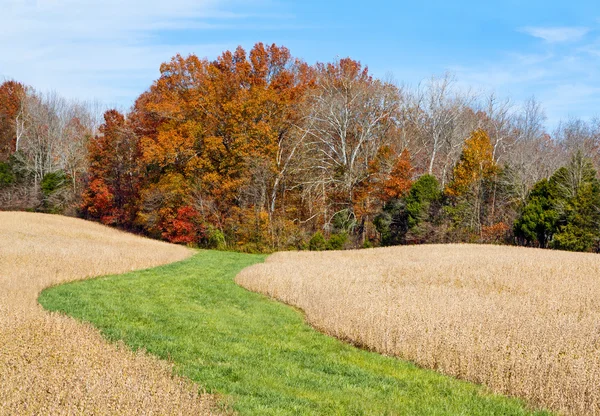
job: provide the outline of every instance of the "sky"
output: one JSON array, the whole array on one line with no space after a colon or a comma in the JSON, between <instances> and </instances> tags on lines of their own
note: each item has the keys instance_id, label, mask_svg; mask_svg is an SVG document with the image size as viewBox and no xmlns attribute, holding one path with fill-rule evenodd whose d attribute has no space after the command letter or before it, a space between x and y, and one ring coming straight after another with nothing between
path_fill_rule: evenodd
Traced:
<instances>
[{"instance_id":1,"label":"sky","mask_svg":"<svg viewBox=\"0 0 600 416\"><path fill-rule=\"evenodd\" d=\"M0 79L15 79L42 91L55 91L68 98L97 101L126 110L140 93L147 89L159 75L159 66L177 53L211 59L240 45L249 50L257 42L287 46L293 55L310 63L330 61L347 56L360 61L377 77L391 77L398 83L413 86L434 75L452 74L460 88L470 88L481 95L493 92L499 97L510 98L516 105L533 96L542 103L550 127L573 117L588 119L600 115L600 2L591 0L526 0L483 1L463 0L392 1L318 0L135 0L0 0Z\"/></svg>"}]
</instances>

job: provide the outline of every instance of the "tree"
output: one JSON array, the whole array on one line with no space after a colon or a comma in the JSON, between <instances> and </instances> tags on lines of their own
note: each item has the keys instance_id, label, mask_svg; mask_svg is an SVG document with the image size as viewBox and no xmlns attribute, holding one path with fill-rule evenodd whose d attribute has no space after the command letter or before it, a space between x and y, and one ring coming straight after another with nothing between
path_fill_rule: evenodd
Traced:
<instances>
[{"instance_id":1,"label":"tree","mask_svg":"<svg viewBox=\"0 0 600 416\"><path fill-rule=\"evenodd\" d=\"M477 234L481 233L481 226L486 215L485 209L486 201L491 189L490 183L499 171L493 157L493 149L489 137L485 131L479 129L472 132L469 138L465 141L461 155L453 170L453 179L446 189L446 194L452 198L453 204L450 211L459 226L465 226Z\"/></svg>"},{"instance_id":2,"label":"tree","mask_svg":"<svg viewBox=\"0 0 600 416\"><path fill-rule=\"evenodd\" d=\"M596 172L593 168L591 161L578 151L571 159L568 165L557 170L550 179L538 182L528 196L527 202L514 226L514 233L521 244L535 245L543 248L547 247L572 251L586 251L597 250L600 239L600 183L596 177Z\"/></svg>"},{"instance_id":3,"label":"tree","mask_svg":"<svg viewBox=\"0 0 600 416\"><path fill-rule=\"evenodd\" d=\"M372 220L381 210L382 206L391 199L404 197L409 191L412 184L412 178L414 173L409 152L405 148L399 156L387 145L381 147L373 160L369 163L368 176L356 186L354 193L353 211L345 210L338 211L331 222L331 231L347 234L355 231L357 235L357 243L364 245L368 239L372 240L376 239L376 230L372 226ZM340 223L339 219L345 217L345 227L336 226L336 222ZM361 223L356 223L358 218Z\"/></svg>"},{"instance_id":4,"label":"tree","mask_svg":"<svg viewBox=\"0 0 600 416\"><path fill-rule=\"evenodd\" d=\"M412 182L413 169L410 158L410 153L405 149L396 160L388 176L383 184L383 197L384 201L394 198L400 198L406 195L410 191L413 181Z\"/></svg>"},{"instance_id":5,"label":"tree","mask_svg":"<svg viewBox=\"0 0 600 416\"><path fill-rule=\"evenodd\" d=\"M566 162L565 155L556 140L545 132L543 125L546 119L544 112L539 102L532 98L527 100L515 115L512 130L512 144L507 150L505 165L510 165L510 182L521 203L525 203L528 193L536 183L544 178L548 179L556 170Z\"/></svg>"},{"instance_id":6,"label":"tree","mask_svg":"<svg viewBox=\"0 0 600 416\"><path fill-rule=\"evenodd\" d=\"M442 187L446 184L451 168L458 157L465 135L477 126L473 111L470 110L469 105L474 99L470 93L462 93L455 88L455 79L448 73L440 77L432 77L420 86L414 93L409 95L411 109L407 113L412 128L418 138L418 146L410 151L421 159L419 166L428 174L437 176L442 181Z\"/></svg>"},{"instance_id":7,"label":"tree","mask_svg":"<svg viewBox=\"0 0 600 416\"><path fill-rule=\"evenodd\" d=\"M160 238L175 243L198 243L204 236L204 226L198 213L192 204L190 185L181 173L169 173L161 177L158 183L149 186L141 192L140 208L137 212L136 223L149 235L155 238Z\"/></svg>"},{"instance_id":8,"label":"tree","mask_svg":"<svg viewBox=\"0 0 600 416\"><path fill-rule=\"evenodd\" d=\"M457 88L451 75L430 79L415 90L397 87L392 81L374 78L366 66L349 58L311 65L293 57L287 47L257 43L248 52L241 47L223 53L214 60L178 55L160 66L160 76L136 101L130 114L107 111L100 129L88 105L67 101L54 94L41 94L12 80L0 85L0 164L0 188L0 206L45 210L78 205L83 216L109 224L136 229L154 237L182 243L202 243L260 251L304 246L318 230L329 247L366 245L380 237L383 244L459 241L504 242L512 230L520 244L590 251L596 244L596 182L585 158L600 164L600 121L574 120L561 124L552 137L545 132L543 107L532 98L521 108L491 96L481 101L470 93ZM568 156L583 151L583 158L568 162Z\"/></svg>"},{"instance_id":9,"label":"tree","mask_svg":"<svg viewBox=\"0 0 600 416\"><path fill-rule=\"evenodd\" d=\"M571 159L570 163L556 172L551 179L556 193L556 208L559 213L558 229L551 244L552 248L574 251L586 251L597 250L600 239L600 183L597 178L591 160L584 157L582 152L577 152Z\"/></svg>"},{"instance_id":10,"label":"tree","mask_svg":"<svg viewBox=\"0 0 600 416\"><path fill-rule=\"evenodd\" d=\"M104 113L104 122L99 129L100 134L89 142L88 151L89 168L88 173L88 186L84 189L82 197L81 212L83 216L101 221L106 224L112 224L127 227L131 227L135 218L139 193L140 179L138 161L141 155L138 138L129 126L124 116L116 110L109 110Z\"/></svg>"},{"instance_id":11,"label":"tree","mask_svg":"<svg viewBox=\"0 0 600 416\"><path fill-rule=\"evenodd\" d=\"M506 157L508 152L515 145L515 139L513 133L514 118L513 113L513 106L510 99L498 100L495 94L491 94L486 100L484 104L484 112L480 116L482 120L481 124L483 129L489 134L493 149L492 154L494 160L498 165L502 159Z\"/></svg>"},{"instance_id":12,"label":"tree","mask_svg":"<svg viewBox=\"0 0 600 416\"><path fill-rule=\"evenodd\" d=\"M398 89L392 85L374 79L369 75L368 68L362 66L359 62L347 58L328 64L317 64L317 85L308 98L307 113L303 118L309 137L304 143L301 159L305 174L299 180L306 199L319 202L319 216L326 229L330 228L332 219L338 211L346 211L358 223L362 222L355 211L356 193L358 188L368 183L373 171L370 167L382 148L390 143L394 126L394 117L398 110L400 97Z\"/></svg>"},{"instance_id":13,"label":"tree","mask_svg":"<svg viewBox=\"0 0 600 416\"><path fill-rule=\"evenodd\" d=\"M26 93L26 87L21 83L14 81L5 81L0 86L0 162L7 162L10 155L16 151L17 139L17 125Z\"/></svg>"},{"instance_id":14,"label":"tree","mask_svg":"<svg viewBox=\"0 0 600 416\"><path fill-rule=\"evenodd\" d=\"M381 245L393 245L409 243L420 243L427 242L433 239L433 228L441 210L442 192L438 181L434 176L425 174L414 182L407 195L403 198L394 198L386 202L381 213L377 216L374 222L381 237Z\"/></svg>"},{"instance_id":15,"label":"tree","mask_svg":"<svg viewBox=\"0 0 600 416\"><path fill-rule=\"evenodd\" d=\"M132 118L140 137L145 169L148 173L148 186L159 182L162 176L172 173L182 174L196 196L195 204L199 213L221 231L229 219L235 217L254 222L262 219L263 213L267 213L269 226L277 212L284 215L278 204L292 160L297 153L298 145L306 136L306 132L299 128L300 107L305 91L312 83L311 71L307 64L293 58L287 48L257 43L248 55L240 46L234 52L226 51L214 61L200 60L192 55L186 58L178 56L161 66L161 76L147 93L138 99Z\"/></svg>"},{"instance_id":16,"label":"tree","mask_svg":"<svg viewBox=\"0 0 600 416\"><path fill-rule=\"evenodd\" d=\"M557 229L558 213L555 208L555 202L554 198L557 193L552 189L553 185L549 180L543 179L535 185L527 197L527 201L513 227L514 234L520 244L545 248L552 239Z\"/></svg>"},{"instance_id":17,"label":"tree","mask_svg":"<svg viewBox=\"0 0 600 416\"><path fill-rule=\"evenodd\" d=\"M30 88L12 81L0 85L0 147L4 146L4 150L0 149L0 159L7 157L15 178L13 186L6 188L3 193L6 197L6 206L74 214L78 201L81 183L87 169L86 158L86 145L94 130L95 126L89 106L80 102L68 101L54 93L41 94ZM64 183L59 192L53 192L51 198L41 187L45 179L60 172L64 173Z\"/></svg>"},{"instance_id":18,"label":"tree","mask_svg":"<svg viewBox=\"0 0 600 416\"><path fill-rule=\"evenodd\" d=\"M102 178L91 179L84 192L81 212L84 217L90 219L95 219L105 224L115 224L118 217L118 213L115 208L114 201L114 195L106 183Z\"/></svg>"}]
</instances>

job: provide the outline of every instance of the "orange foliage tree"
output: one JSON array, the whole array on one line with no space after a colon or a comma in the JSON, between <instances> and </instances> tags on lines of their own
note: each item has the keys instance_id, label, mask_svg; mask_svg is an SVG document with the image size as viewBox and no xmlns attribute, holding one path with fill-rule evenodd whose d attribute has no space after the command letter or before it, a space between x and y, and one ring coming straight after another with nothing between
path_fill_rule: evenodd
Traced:
<instances>
[{"instance_id":1,"label":"orange foliage tree","mask_svg":"<svg viewBox=\"0 0 600 416\"><path fill-rule=\"evenodd\" d=\"M204 236L204 228L199 214L192 204L191 190L188 182L182 174L176 172L172 172L161 176L160 180L147 186L141 193L141 200L136 222L150 235L156 238L161 238L174 243L198 243Z\"/></svg>"},{"instance_id":2,"label":"orange foliage tree","mask_svg":"<svg viewBox=\"0 0 600 416\"><path fill-rule=\"evenodd\" d=\"M22 102L25 97L26 87L22 84L15 81L5 81L0 86L0 161L6 161L10 155L14 152L16 147L17 127L18 117L22 106Z\"/></svg>"},{"instance_id":3,"label":"orange foliage tree","mask_svg":"<svg viewBox=\"0 0 600 416\"><path fill-rule=\"evenodd\" d=\"M254 221L263 221L262 211L274 214L285 168L285 152L281 150L288 143L296 116L295 107L310 84L310 70L307 65L292 58L287 49L276 45L266 46L259 43L248 54L240 47L233 52L224 52L214 63L192 56L185 58L178 55L161 66L161 76L148 91L137 100L131 119L140 138L143 164L147 173L144 188L159 182L164 175L178 173L195 197L192 203L203 221L222 229L238 207L246 212L250 208L255 212Z\"/></svg>"},{"instance_id":4,"label":"orange foliage tree","mask_svg":"<svg viewBox=\"0 0 600 416\"><path fill-rule=\"evenodd\" d=\"M369 164L368 177L357 186L354 192L354 212L361 221L359 230L362 234L362 240L375 238L375 227L371 225L371 221L381 210L386 202L390 200L405 197L411 188L412 183L413 169L410 158L410 153L406 149L401 152L399 156L388 146L382 146L376 156Z\"/></svg>"},{"instance_id":5,"label":"orange foliage tree","mask_svg":"<svg viewBox=\"0 0 600 416\"><path fill-rule=\"evenodd\" d=\"M406 148L396 160L392 168L388 178L383 185L384 197L384 201L394 198L401 198L407 195L412 185L413 168L411 162L410 154Z\"/></svg>"},{"instance_id":6,"label":"orange foliage tree","mask_svg":"<svg viewBox=\"0 0 600 416\"><path fill-rule=\"evenodd\" d=\"M131 227L136 214L140 177L138 170L138 161L140 154L138 139L129 126L124 116L116 110L109 110L104 113L104 123L99 127L100 134L89 142L88 149L88 185L84 190L82 196L81 212L86 217L99 220L103 223Z\"/></svg>"}]
</instances>

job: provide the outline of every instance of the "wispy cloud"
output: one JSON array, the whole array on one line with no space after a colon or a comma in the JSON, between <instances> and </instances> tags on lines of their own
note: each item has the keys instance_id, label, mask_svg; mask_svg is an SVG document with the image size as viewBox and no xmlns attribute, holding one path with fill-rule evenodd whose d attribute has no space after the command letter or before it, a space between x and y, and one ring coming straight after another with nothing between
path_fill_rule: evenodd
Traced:
<instances>
[{"instance_id":1,"label":"wispy cloud","mask_svg":"<svg viewBox=\"0 0 600 416\"><path fill-rule=\"evenodd\" d=\"M556 43L573 42L581 40L584 36L590 32L590 29L585 27L523 27L521 31L534 37L542 39L549 43Z\"/></svg>"},{"instance_id":2,"label":"wispy cloud","mask_svg":"<svg viewBox=\"0 0 600 416\"><path fill-rule=\"evenodd\" d=\"M95 98L110 104L127 104L156 78L160 64L177 53L195 53L202 57L216 55L226 48L235 47L240 40L229 40L222 43L188 41L210 31L254 23L258 19L269 21L281 21L281 16L272 15L262 5L267 0L253 0L251 4L237 0L85 0L2 0L0 17L0 77L14 78L44 90L54 89L70 97L84 99ZM186 40L172 34L182 31L189 32Z\"/></svg>"},{"instance_id":3,"label":"wispy cloud","mask_svg":"<svg viewBox=\"0 0 600 416\"><path fill-rule=\"evenodd\" d=\"M524 53L517 49L500 56L495 61L483 62L476 66L456 66L451 68L463 84L477 87L484 91L494 91L502 95L509 96L519 101L535 95L545 109L548 117L547 123L550 128L556 126L561 119L573 116L589 119L600 115L600 75L596 70L600 65L600 54L593 40L580 39L571 43L551 48L552 52L548 52L544 46L540 44L538 52Z\"/></svg>"}]
</instances>

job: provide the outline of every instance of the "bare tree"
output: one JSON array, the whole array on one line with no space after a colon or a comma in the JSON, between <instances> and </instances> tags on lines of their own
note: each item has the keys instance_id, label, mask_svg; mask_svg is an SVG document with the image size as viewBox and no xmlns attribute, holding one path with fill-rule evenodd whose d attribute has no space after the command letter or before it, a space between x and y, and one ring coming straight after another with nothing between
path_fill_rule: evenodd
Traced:
<instances>
[{"instance_id":1,"label":"bare tree","mask_svg":"<svg viewBox=\"0 0 600 416\"><path fill-rule=\"evenodd\" d=\"M332 193L336 195L338 205L334 212L346 209L353 215L353 203L355 187L369 176L369 164L374 158L381 147L391 143L391 132L399 107L400 94L395 86L372 79L365 70L356 62L347 59L328 65L319 67L318 87L308 99L307 113L305 117L303 160L309 173L303 185L308 193L320 193L325 198ZM325 225L331 220L325 208Z\"/></svg>"},{"instance_id":2,"label":"bare tree","mask_svg":"<svg viewBox=\"0 0 600 416\"><path fill-rule=\"evenodd\" d=\"M600 166L600 126L598 120L593 120L589 123L580 119L573 118L560 123L553 134L554 138L560 145L565 152L565 156L580 153L586 158L592 160L596 169Z\"/></svg>"},{"instance_id":3,"label":"bare tree","mask_svg":"<svg viewBox=\"0 0 600 416\"><path fill-rule=\"evenodd\" d=\"M87 171L86 161L87 143L90 137L95 133L96 123L89 105L68 101L55 93L39 94L32 89L28 89L16 119L16 151L15 156L24 175L31 178L33 188L38 189L44 177L50 173L62 171L72 179L73 192L77 192L77 179Z\"/></svg>"},{"instance_id":4,"label":"bare tree","mask_svg":"<svg viewBox=\"0 0 600 416\"><path fill-rule=\"evenodd\" d=\"M561 166L564 159L562 150L552 138L546 133L544 125L546 118L545 114L539 102L534 98L529 98L515 117L513 131L514 143L507 151L507 160L511 167L512 185L520 200L524 201L529 190L537 182L543 178L548 178Z\"/></svg>"},{"instance_id":5,"label":"bare tree","mask_svg":"<svg viewBox=\"0 0 600 416\"><path fill-rule=\"evenodd\" d=\"M507 152L515 143L513 131L514 122L515 122L513 105L509 97L501 101L493 92L486 99L483 107L486 115L486 118L481 127L488 133L493 146L493 156L494 160L497 164L501 164L503 158Z\"/></svg>"},{"instance_id":6,"label":"bare tree","mask_svg":"<svg viewBox=\"0 0 600 416\"><path fill-rule=\"evenodd\" d=\"M412 103L413 109L410 113L412 117L412 123L420 138L420 147L427 153L426 172L431 175L437 175L445 185L450 168L460 155L460 150L465 140L476 125L469 107L476 97L469 92L458 91L455 87L455 79L448 73L441 77L433 77L425 83L420 85L417 90L412 96Z\"/></svg>"}]
</instances>

